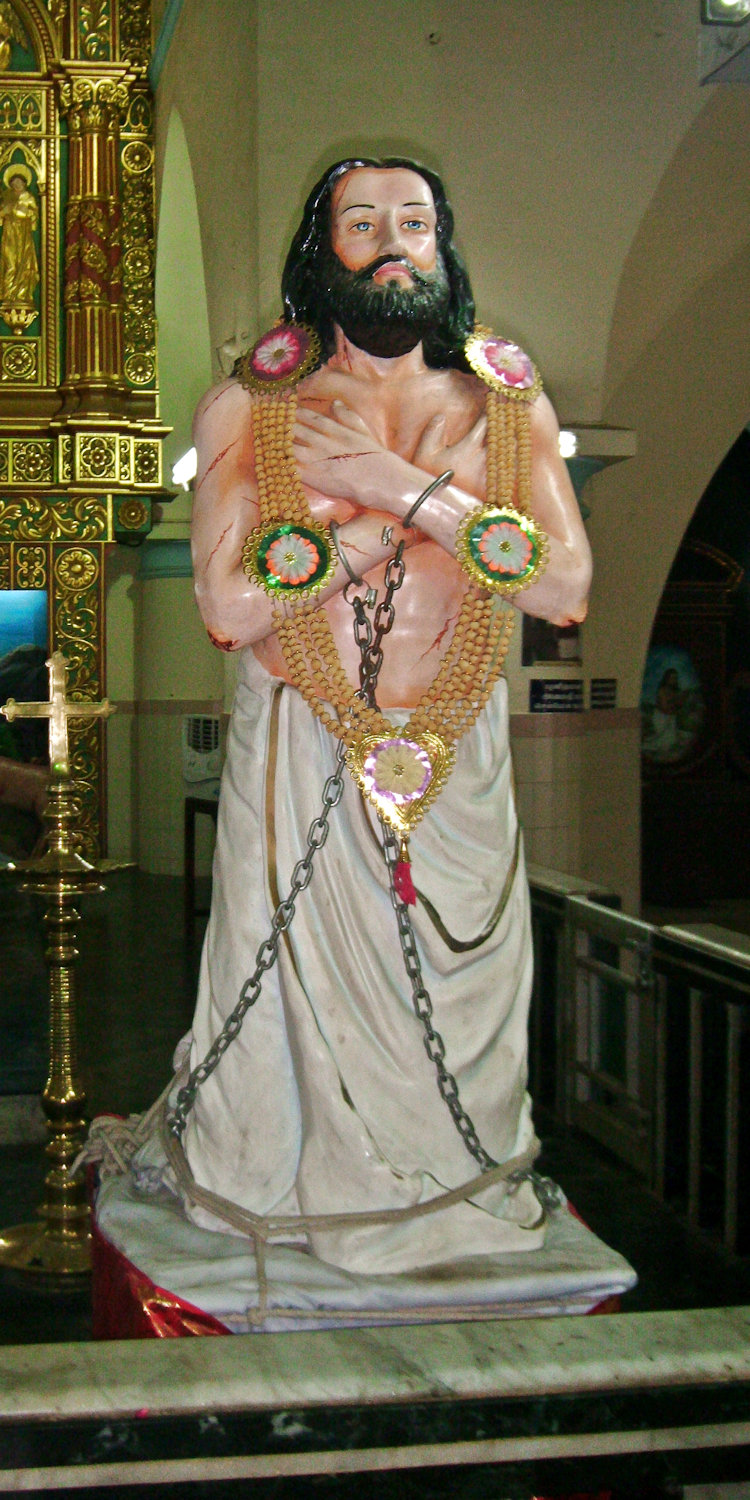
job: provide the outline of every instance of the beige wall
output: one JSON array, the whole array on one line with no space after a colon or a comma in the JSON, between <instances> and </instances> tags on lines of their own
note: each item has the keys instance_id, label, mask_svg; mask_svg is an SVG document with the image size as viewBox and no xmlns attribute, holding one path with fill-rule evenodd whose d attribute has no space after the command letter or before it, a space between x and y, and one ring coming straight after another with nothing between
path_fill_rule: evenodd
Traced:
<instances>
[{"instance_id":1,"label":"beige wall","mask_svg":"<svg viewBox=\"0 0 750 1500\"><path fill-rule=\"evenodd\" d=\"M750 413L748 298L750 89L698 87L698 6L691 0L529 0L513 5L496 0L383 0L378 7L350 0L186 0L158 90L157 130L162 161L172 105L179 109L195 181L213 366L277 315L280 267L306 192L327 162L352 151L407 152L437 168L446 179L481 318L522 342L539 362L561 418L570 423L602 422L636 429L639 455L599 475L587 489L597 576L584 641L583 676L617 676L620 709L635 709L650 626L674 551L702 488ZM527 826L539 849L554 843L559 867L611 885L613 869L631 908L637 901L639 756L633 713L607 722L587 714L566 737L546 717L533 734L542 775L521 777ZM510 660L512 711L527 714L529 677L516 642ZM551 764L564 811L558 818L547 775ZM515 740L529 739L519 718Z\"/></svg>"}]
</instances>

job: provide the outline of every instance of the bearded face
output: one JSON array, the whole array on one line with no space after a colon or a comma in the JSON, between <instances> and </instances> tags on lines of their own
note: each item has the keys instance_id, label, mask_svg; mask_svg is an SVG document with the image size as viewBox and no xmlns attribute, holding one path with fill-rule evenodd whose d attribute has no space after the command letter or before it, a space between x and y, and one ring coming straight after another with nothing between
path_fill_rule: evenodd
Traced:
<instances>
[{"instance_id":1,"label":"bearded face","mask_svg":"<svg viewBox=\"0 0 750 1500\"><path fill-rule=\"evenodd\" d=\"M376 357L395 358L411 350L443 322L450 304L450 288L442 256L437 256L435 269L428 273L418 270L405 256L381 255L359 270L350 270L340 259L331 246L322 251L321 282L326 310L355 346ZM380 267L402 264L412 277L410 286L401 278L383 283L376 282L372 279Z\"/></svg>"},{"instance_id":2,"label":"bearded face","mask_svg":"<svg viewBox=\"0 0 750 1500\"><path fill-rule=\"evenodd\" d=\"M398 357L420 344L427 366L465 368L464 345L474 325L474 306L466 270L452 241L453 220L442 184L435 174L405 159L395 158L380 161L351 159L336 163L322 176L310 195L287 257L282 280L284 315L316 329L325 361L335 352L337 327L360 349L382 358Z\"/></svg>"}]
</instances>

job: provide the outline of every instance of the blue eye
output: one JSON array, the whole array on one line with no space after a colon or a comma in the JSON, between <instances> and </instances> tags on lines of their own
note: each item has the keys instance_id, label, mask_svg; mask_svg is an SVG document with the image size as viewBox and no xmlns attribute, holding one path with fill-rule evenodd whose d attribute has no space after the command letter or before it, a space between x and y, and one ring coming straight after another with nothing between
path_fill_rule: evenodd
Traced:
<instances>
[{"instance_id":1,"label":"blue eye","mask_svg":"<svg viewBox=\"0 0 750 1500\"><path fill-rule=\"evenodd\" d=\"M423 231L427 228L425 221L417 219L411 219L413 220L406 221L403 227L410 230Z\"/></svg>"},{"instance_id":2,"label":"blue eye","mask_svg":"<svg viewBox=\"0 0 750 1500\"><path fill-rule=\"evenodd\" d=\"M352 227L357 231L365 231L371 229L372 225L371 221L357 221Z\"/></svg>"}]
</instances>

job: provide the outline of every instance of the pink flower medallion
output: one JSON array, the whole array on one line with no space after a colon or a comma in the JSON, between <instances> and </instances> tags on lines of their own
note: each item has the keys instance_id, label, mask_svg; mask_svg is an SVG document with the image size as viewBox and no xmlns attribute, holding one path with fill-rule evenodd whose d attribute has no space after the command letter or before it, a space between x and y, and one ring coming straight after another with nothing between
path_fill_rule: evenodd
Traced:
<instances>
[{"instance_id":1,"label":"pink flower medallion","mask_svg":"<svg viewBox=\"0 0 750 1500\"><path fill-rule=\"evenodd\" d=\"M465 348L466 358L471 367L480 378L495 389L521 400L534 400L541 390L541 379L532 361L518 345L493 334L485 329L477 328L467 341Z\"/></svg>"},{"instance_id":2,"label":"pink flower medallion","mask_svg":"<svg viewBox=\"0 0 750 1500\"><path fill-rule=\"evenodd\" d=\"M500 338L495 337L486 341L483 351L485 360L493 372L503 384L517 388L530 388L534 379L533 367L529 358L518 346Z\"/></svg>"},{"instance_id":3,"label":"pink flower medallion","mask_svg":"<svg viewBox=\"0 0 750 1500\"><path fill-rule=\"evenodd\" d=\"M398 805L408 804L423 796L432 778L433 770L427 751L414 741L403 738L392 738L378 742L369 752L364 761L364 788L366 792Z\"/></svg>"},{"instance_id":4,"label":"pink flower medallion","mask_svg":"<svg viewBox=\"0 0 750 1500\"><path fill-rule=\"evenodd\" d=\"M236 373L245 388L260 392L291 386L304 377L317 364L320 353L320 345L316 334L304 325L293 323L279 323L263 335L240 361Z\"/></svg>"}]
</instances>

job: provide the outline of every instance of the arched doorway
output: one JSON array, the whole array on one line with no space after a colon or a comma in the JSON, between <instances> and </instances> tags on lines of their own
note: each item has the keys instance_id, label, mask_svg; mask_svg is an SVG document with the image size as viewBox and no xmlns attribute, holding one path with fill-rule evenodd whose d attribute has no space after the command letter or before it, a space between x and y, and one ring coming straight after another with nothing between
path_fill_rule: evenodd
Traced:
<instances>
[{"instance_id":1,"label":"arched doorway","mask_svg":"<svg viewBox=\"0 0 750 1500\"><path fill-rule=\"evenodd\" d=\"M694 513L674 561L655 619L645 666L642 694L642 893L645 904L658 908L691 908L745 900L750 889L750 537L750 431L744 429L716 471Z\"/></svg>"}]
</instances>

